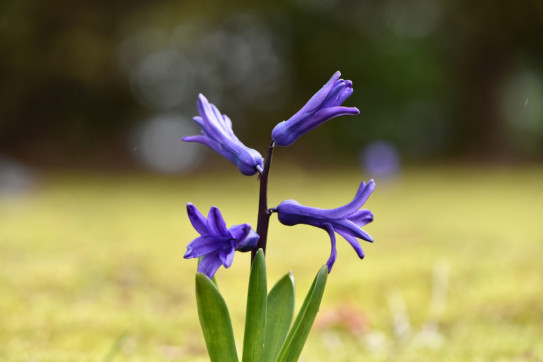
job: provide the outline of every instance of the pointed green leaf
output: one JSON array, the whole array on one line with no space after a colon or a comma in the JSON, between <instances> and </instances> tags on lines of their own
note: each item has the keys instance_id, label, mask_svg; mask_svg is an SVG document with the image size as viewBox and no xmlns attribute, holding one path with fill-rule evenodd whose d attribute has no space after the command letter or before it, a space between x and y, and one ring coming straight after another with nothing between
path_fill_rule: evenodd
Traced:
<instances>
[{"instance_id":1,"label":"pointed green leaf","mask_svg":"<svg viewBox=\"0 0 543 362\"><path fill-rule=\"evenodd\" d=\"M264 335L266 319L267 291L266 266L263 250L259 249L252 264L249 282L246 315L245 333L244 338L243 356L242 361L247 362L260 362L262 359L262 355L264 343Z\"/></svg>"},{"instance_id":2,"label":"pointed green leaf","mask_svg":"<svg viewBox=\"0 0 543 362\"><path fill-rule=\"evenodd\" d=\"M196 273L196 295L199 317L201 326L209 355L211 361L238 361L232 326L227 306L215 284L203 273Z\"/></svg>"},{"instance_id":3,"label":"pointed green leaf","mask_svg":"<svg viewBox=\"0 0 543 362\"><path fill-rule=\"evenodd\" d=\"M328 273L328 269L325 264L317 274L294 323L290 330L278 356L277 361L282 361L289 362L298 360L306 341L314 321L320 305L326 284Z\"/></svg>"},{"instance_id":4,"label":"pointed green leaf","mask_svg":"<svg viewBox=\"0 0 543 362\"><path fill-rule=\"evenodd\" d=\"M295 296L294 289L294 279L292 273L289 272L277 282L268 294L267 305L265 333L265 342L263 356L263 361L267 362L275 361L278 354L288 332L294 313Z\"/></svg>"}]
</instances>

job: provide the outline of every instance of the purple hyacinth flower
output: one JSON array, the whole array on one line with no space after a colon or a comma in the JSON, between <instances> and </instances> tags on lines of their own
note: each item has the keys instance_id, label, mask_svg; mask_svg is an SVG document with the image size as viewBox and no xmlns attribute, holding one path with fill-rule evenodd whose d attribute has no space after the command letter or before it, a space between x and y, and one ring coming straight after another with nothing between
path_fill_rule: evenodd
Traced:
<instances>
[{"instance_id":1,"label":"purple hyacinth flower","mask_svg":"<svg viewBox=\"0 0 543 362\"><path fill-rule=\"evenodd\" d=\"M201 236L194 239L187 247L187 251L183 257L187 259L200 257L203 256L198 266L198 272L204 273L211 279L221 265L228 269L231 265L234 257L235 251L247 252L255 248L259 239L259 235L253 230L249 224L236 225L227 229L225 222L218 208L212 206L206 219L193 204L187 203L187 210L189 218L193 226Z\"/></svg>"},{"instance_id":2,"label":"purple hyacinth flower","mask_svg":"<svg viewBox=\"0 0 543 362\"><path fill-rule=\"evenodd\" d=\"M235 164L241 173L248 176L254 175L258 169L262 169L263 165L263 159L259 152L244 145L233 133L231 120L224 114L223 114L200 93L197 105L200 116L193 117L194 121L202 128L201 135L189 136L182 138L186 142L197 142L206 145Z\"/></svg>"},{"instance_id":3,"label":"purple hyacinth flower","mask_svg":"<svg viewBox=\"0 0 543 362\"><path fill-rule=\"evenodd\" d=\"M360 113L356 107L344 107L340 105L353 93L352 82L349 80L344 80L339 78L341 74L338 70L327 83L294 115L291 118L276 125L272 132L272 138L277 146L288 146L295 142L300 136L312 130L327 121L335 117L342 115L355 115Z\"/></svg>"},{"instance_id":4,"label":"purple hyacinth flower","mask_svg":"<svg viewBox=\"0 0 543 362\"><path fill-rule=\"evenodd\" d=\"M330 256L326 264L330 273L337 256L335 235L334 232L336 232L345 238L355 250L360 258L364 258L364 253L357 238L373 242L373 238L360 228L373 220L373 214L368 210L361 208L375 188L375 182L371 179L368 183L362 182L352 202L339 208L331 209L321 209L304 206L293 200L288 200L284 201L277 207L278 217L279 221L285 225L307 224L321 228L327 231L330 235L332 248Z\"/></svg>"}]
</instances>

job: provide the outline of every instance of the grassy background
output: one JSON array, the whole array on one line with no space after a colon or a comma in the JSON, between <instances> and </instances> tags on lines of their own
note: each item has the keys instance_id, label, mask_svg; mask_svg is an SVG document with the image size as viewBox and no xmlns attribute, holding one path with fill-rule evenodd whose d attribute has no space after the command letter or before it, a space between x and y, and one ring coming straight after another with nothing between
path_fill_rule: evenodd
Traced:
<instances>
[{"instance_id":1,"label":"grassy background","mask_svg":"<svg viewBox=\"0 0 543 362\"><path fill-rule=\"evenodd\" d=\"M304 361L396 360L401 361L534 361L543 359L543 261L543 170L534 168L510 169L441 168L408 170L396 180L380 181L367 204L377 217L366 229L377 242L363 245L367 257L361 262L345 241L338 236L338 259L329 280L319 316L302 357ZM253 179L232 174L200 175L188 178L166 178L144 175L103 175L72 173L42 175L36 188L26 195L3 195L0 202L0 361L98 361L109 355L116 361L207 360L197 318L193 282L196 260L182 260L186 245L197 235L186 218L185 204L189 201L205 212L214 204L221 209L228 225L255 221L258 183ZM272 217L267 258L269 285L292 269L296 279L298 308L319 266L327 260L330 242L324 231L304 226L285 227ZM270 207L289 197L316 207L331 208L350 202L363 176L355 172L307 172L283 169L271 174ZM218 283L230 307L237 338L241 344L249 255L238 254L231 269L217 272Z\"/></svg>"}]
</instances>

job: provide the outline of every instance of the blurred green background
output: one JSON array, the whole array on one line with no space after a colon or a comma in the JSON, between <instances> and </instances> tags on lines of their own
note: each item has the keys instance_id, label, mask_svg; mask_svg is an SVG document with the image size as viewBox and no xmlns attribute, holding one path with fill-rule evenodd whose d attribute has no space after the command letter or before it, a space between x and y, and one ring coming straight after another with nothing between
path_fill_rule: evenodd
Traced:
<instances>
[{"instance_id":1,"label":"blurred green background","mask_svg":"<svg viewBox=\"0 0 543 362\"><path fill-rule=\"evenodd\" d=\"M354 83L354 93L344 104L360 108L360 116L337 118L301 138L292 147L276 149L270 184L270 207L290 198L315 207L330 208L350 202L360 181L375 177L378 187L367 203L377 220L365 228L377 242L363 245L367 257L361 262L345 241L338 237L339 253L316 324L303 355L305 361L395 360L400 361L542 361L543 296L543 233L540 228L543 200L543 4L538 0L507 2L451 0L304 0L265 2L231 1L4 1L0 2L0 346L1 361L124 361L207 360L196 314L193 274L196 262L181 259L187 245L196 235L186 217L185 204L190 201L203 211L214 205L221 209L228 225L245 222L255 224L258 186L255 178L241 177L233 165L199 144L183 144L179 138L199 132L190 119L195 115L197 94L201 92L233 120L235 132L245 144L264 153L273 125L292 116L337 70ZM330 248L327 234L304 226L287 228L272 217L268 258L269 285L291 269L296 274L298 307L318 267L326 261ZM241 344L249 256L239 253L231 269L216 274L230 307L237 337Z\"/></svg>"},{"instance_id":2,"label":"blurred green background","mask_svg":"<svg viewBox=\"0 0 543 362\"><path fill-rule=\"evenodd\" d=\"M538 0L524 0L497 4L493 1L413 0L305 0L268 2L158 1L26 1L4 0L0 6L0 153L39 166L82 166L137 167L139 160L148 165L153 141L167 127L195 133L191 120L195 112L196 93L202 92L234 120L235 132L251 146L263 151L274 124L293 115L337 69L354 82L355 93L346 103L360 108L361 116L334 121L301 140L293 157L312 163L315 153L327 161L358 157L360 148L377 139L389 142L401 152L403 159L413 161L456 160L541 161L543 152L543 49L543 4ZM196 168L202 163L201 151L187 146L183 157L161 168L178 172Z\"/></svg>"}]
</instances>

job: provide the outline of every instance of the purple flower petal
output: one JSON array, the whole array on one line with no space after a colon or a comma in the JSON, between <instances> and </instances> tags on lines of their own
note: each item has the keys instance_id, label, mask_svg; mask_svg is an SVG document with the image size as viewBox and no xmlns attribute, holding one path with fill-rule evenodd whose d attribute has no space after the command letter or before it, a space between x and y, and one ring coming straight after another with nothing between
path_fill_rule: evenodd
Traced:
<instances>
[{"instance_id":1,"label":"purple flower petal","mask_svg":"<svg viewBox=\"0 0 543 362\"><path fill-rule=\"evenodd\" d=\"M217 118L217 115L214 110L212 106L208 101L205 96L199 93L199 98L197 103L197 107L202 118L203 123L206 127L202 129L206 132L206 134L211 137L217 139L222 139L225 135L224 128L221 123L222 117ZM220 116L220 112L218 112Z\"/></svg>"},{"instance_id":2,"label":"purple flower petal","mask_svg":"<svg viewBox=\"0 0 543 362\"><path fill-rule=\"evenodd\" d=\"M373 238L367 233L353 222L347 219L343 219L338 221L334 220L333 225L336 231L343 231L349 233L351 235L369 242L374 242Z\"/></svg>"},{"instance_id":3,"label":"purple flower petal","mask_svg":"<svg viewBox=\"0 0 543 362\"><path fill-rule=\"evenodd\" d=\"M194 116L196 117L193 117L193 121L203 129L204 127L204 123L202 117L198 116ZM204 133L203 131L202 129L202 133Z\"/></svg>"},{"instance_id":4,"label":"purple flower petal","mask_svg":"<svg viewBox=\"0 0 543 362\"><path fill-rule=\"evenodd\" d=\"M278 218L281 223L285 225L290 226L296 225L301 223L306 224L311 221L314 217L314 211L319 210L314 208L305 207L298 202L294 200L286 200L277 206Z\"/></svg>"},{"instance_id":5,"label":"purple flower petal","mask_svg":"<svg viewBox=\"0 0 543 362\"><path fill-rule=\"evenodd\" d=\"M205 254L208 254L223 247L224 247L224 243L230 240L227 238L219 238L211 236L200 236L188 244L186 252L184 256L186 259L199 257Z\"/></svg>"},{"instance_id":6,"label":"purple flower petal","mask_svg":"<svg viewBox=\"0 0 543 362\"><path fill-rule=\"evenodd\" d=\"M232 122L229 117L225 114L222 115L223 118L226 131L233 137L236 137L236 139L238 139L234 134L232 126Z\"/></svg>"},{"instance_id":7,"label":"purple flower petal","mask_svg":"<svg viewBox=\"0 0 543 362\"><path fill-rule=\"evenodd\" d=\"M244 239L240 240L238 240L236 247L235 247L237 251L245 252L253 250L257 245L258 241L260 237L253 229L250 229L250 231Z\"/></svg>"},{"instance_id":8,"label":"purple flower petal","mask_svg":"<svg viewBox=\"0 0 543 362\"><path fill-rule=\"evenodd\" d=\"M326 108L320 110L314 114L311 120L306 123L306 125L312 127L311 129L313 129L327 121L333 118L343 115L357 115L361 112L355 107L346 107L337 105L339 106L333 106Z\"/></svg>"},{"instance_id":9,"label":"purple flower petal","mask_svg":"<svg viewBox=\"0 0 543 362\"><path fill-rule=\"evenodd\" d=\"M331 251L330 256L326 263L326 264L328 268L328 273L330 273L333 266L336 260L337 256L336 242L335 235L333 227L329 224L323 224L324 228L328 233L330 237L331 241Z\"/></svg>"},{"instance_id":10,"label":"purple flower petal","mask_svg":"<svg viewBox=\"0 0 543 362\"><path fill-rule=\"evenodd\" d=\"M336 71L326 84L309 99L309 100L292 118L298 117L302 115L306 115L315 112L326 100L329 94L333 89L339 79L341 75L340 71Z\"/></svg>"},{"instance_id":11,"label":"purple flower petal","mask_svg":"<svg viewBox=\"0 0 543 362\"><path fill-rule=\"evenodd\" d=\"M349 97L353 94L354 90L352 87L353 85L351 81L345 81L345 85L341 90L337 96L336 101L336 105L340 105Z\"/></svg>"},{"instance_id":12,"label":"purple flower petal","mask_svg":"<svg viewBox=\"0 0 543 362\"><path fill-rule=\"evenodd\" d=\"M216 152L219 153L223 152L222 145L204 135L196 135L194 136L186 136L181 139L185 142L192 142L199 143L205 145L209 147Z\"/></svg>"},{"instance_id":13,"label":"purple flower petal","mask_svg":"<svg viewBox=\"0 0 543 362\"><path fill-rule=\"evenodd\" d=\"M225 268L229 268L232 264L234 258L235 252L236 251L232 245L232 246L228 248L224 248L220 250L220 254L219 254L222 265L224 265Z\"/></svg>"},{"instance_id":14,"label":"purple flower petal","mask_svg":"<svg viewBox=\"0 0 543 362\"><path fill-rule=\"evenodd\" d=\"M370 211L366 209L362 209L357 211L350 216L347 219L353 222L358 226L361 227L373 221L374 217L373 213Z\"/></svg>"},{"instance_id":15,"label":"purple flower petal","mask_svg":"<svg viewBox=\"0 0 543 362\"><path fill-rule=\"evenodd\" d=\"M237 240L241 240L245 239L251 230L251 226L248 224L239 224L241 225L236 225L232 226L229 230L229 232L233 239Z\"/></svg>"},{"instance_id":16,"label":"purple flower petal","mask_svg":"<svg viewBox=\"0 0 543 362\"><path fill-rule=\"evenodd\" d=\"M354 213L363 206L375 188L375 183L372 179L367 184L364 182L361 183L357 191L353 200L349 203L341 207L329 210L328 217L333 218L345 218Z\"/></svg>"},{"instance_id":17,"label":"purple flower petal","mask_svg":"<svg viewBox=\"0 0 543 362\"><path fill-rule=\"evenodd\" d=\"M220 251L216 251L206 255L200 260L198 267L198 272L202 273L206 275L211 279L222 264L219 255Z\"/></svg>"},{"instance_id":18,"label":"purple flower petal","mask_svg":"<svg viewBox=\"0 0 543 362\"><path fill-rule=\"evenodd\" d=\"M207 224L208 228L212 233L213 235L218 236L229 236L226 226L225 222L219 209L213 206L208 213Z\"/></svg>"},{"instance_id":19,"label":"purple flower petal","mask_svg":"<svg viewBox=\"0 0 543 362\"><path fill-rule=\"evenodd\" d=\"M189 203L187 205L187 211L189 219L191 223L196 230L201 235L208 235L209 233L207 227L207 223L205 218L201 213L193 204Z\"/></svg>"},{"instance_id":20,"label":"purple flower petal","mask_svg":"<svg viewBox=\"0 0 543 362\"><path fill-rule=\"evenodd\" d=\"M342 230L337 230L336 228L336 230L342 237L346 239L356 252L358 254L359 258L363 259L365 255L361 246L357 239L348 233Z\"/></svg>"},{"instance_id":21,"label":"purple flower petal","mask_svg":"<svg viewBox=\"0 0 543 362\"><path fill-rule=\"evenodd\" d=\"M341 103L353 93L352 82L350 81L345 81L339 80L335 85L324 103L322 108L336 106L341 105Z\"/></svg>"}]
</instances>

